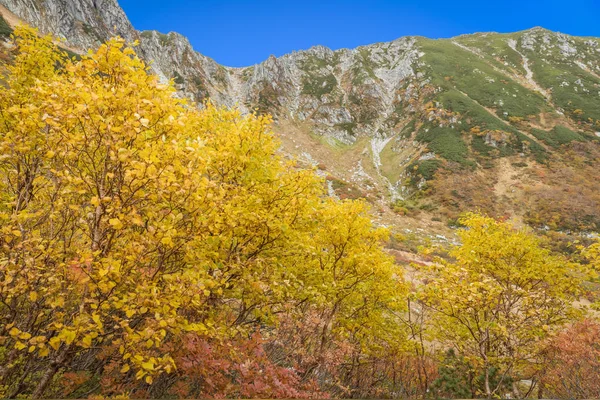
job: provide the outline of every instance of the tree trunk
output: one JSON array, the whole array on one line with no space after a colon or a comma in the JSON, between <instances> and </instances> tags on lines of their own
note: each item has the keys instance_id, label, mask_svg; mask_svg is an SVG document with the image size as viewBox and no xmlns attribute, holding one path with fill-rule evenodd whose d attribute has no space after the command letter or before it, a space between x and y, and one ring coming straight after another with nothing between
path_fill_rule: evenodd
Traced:
<instances>
[{"instance_id":1,"label":"tree trunk","mask_svg":"<svg viewBox=\"0 0 600 400\"><path fill-rule=\"evenodd\" d=\"M42 398L50 383L53 378L58 371L61 366L63 365L67 358L71 346L70 344L64 346L60 351L56 358L53 360L43 374L34 391L32 395L32 399L37 399Z\"/></svg>"},{"instance_id":2,"label":"tree trunk","mask_svg":"<svg viewBox=\"0 0 600 400\"><path fill-rule=\"evenodd\" d=\"M38 399L42 398L50 382L58 370L59 366L58 363L53 362L46 370L43 375L41 379L35 389L32 395L32 399Z\"/></svg>"}]
</instances>

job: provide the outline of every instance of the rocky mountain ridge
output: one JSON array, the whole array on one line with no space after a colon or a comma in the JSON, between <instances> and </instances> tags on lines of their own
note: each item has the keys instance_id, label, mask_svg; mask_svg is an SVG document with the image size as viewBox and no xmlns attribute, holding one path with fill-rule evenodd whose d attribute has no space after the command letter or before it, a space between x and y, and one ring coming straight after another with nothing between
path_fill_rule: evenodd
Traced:
<instances>
[{"instance_id":1,"label":"rocky mountain ridge","mask_svg":"<svg viewBox=\"0 0 600 400\"><path fill-rule=\"evenodd\" d=\"M320 46L268 59L257 65L241 68L226 67L195 51L187 39L179 34L135 30L115 0L0 0L6 11L48 33L63 37L71 48L82 50L95 47L111 36L119 35L130 41L139 40L138 54L151 63L152 70L163 80L173 79L180 94L198 102L208 99L218 104L238 107L244 112L255 110L272 114L285 151L327 171L331 193L343 197L364 197L383 208L399 203L401 214L415 206L422 210L428 207L443 208L449 217L464 209L479 207L493 214L511 213L530 222L534 220L528 206L518 211L524 199L512 194L519 183L531 176L534 170L557 165L567 168L573 160L565 156L567 151L576 151L589 163L595 165L600 131L600 39L575 37L538 28L510 34L482 33L441 40L411 37L349 49L333 50ZM586 228L600 227L600 201L591 195L582 200L586 205L583 218L592 221ZM492 190L498 181L510 189L479 200L471 193L460 192L475 184L481 191ZM458 185L456 189L442 197L445 185ZM545 182L540 188L552 187L557 182ZM579 183L585 188L593 181Z\"/></svg>"}]
</instances>

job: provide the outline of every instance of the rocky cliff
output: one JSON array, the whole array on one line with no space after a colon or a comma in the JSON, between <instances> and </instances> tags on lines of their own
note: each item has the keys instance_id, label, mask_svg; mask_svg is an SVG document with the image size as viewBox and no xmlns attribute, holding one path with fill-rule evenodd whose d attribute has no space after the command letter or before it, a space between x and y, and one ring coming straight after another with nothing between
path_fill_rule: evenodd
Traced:
<instances>
[{"instance_id":1,"label":"rocky cliff","mask_svg":"<svg viewBox=\"0 0 600 400\"><path fill-rule=\"evenodd\" d=\"M179 34L135 30L115 0L0 0L8 12L48 33L63 37L72 48L82 50L94 47L113 35L140 42L137 52L150 63L154 72L164 80L173 79L181 95L198 102L208 99L218 104L273 114L276 120L275 128L281 136L284 150L328 171L330 192L339 196L365 197L382 206L399 199L404 204L414 198L419 208L442 207L448 217L465 208L481 207L493 214L511 213L530 220L534 219L529 207L518 207L527 199L517 196L516 181L523 181L538 169L557 165L571 169L572 156L564 156L574 150L590 165L595 165L600 131L600 39L580 38L537 28L511 34L480 33L441 41L409 36L390 42L334 51L321 46L268 59L259 64L243 68L226 67L195 51L187 39ZM600 227L600 201L590 194L581 201L587 205L584 217L591 221L588 227ZM585 178L578 187L593 187L594 182ZM539 182L541 190L557 183ZM446 185L457 186L452 192L444 193ZM480 197L473 193L492 192Z\"/></svg>"},{"instance_id":2,"label":"rocky cliff","mask_svg":"<svg viewBox=\"0 0 600 400\"><path fill-rule=\"evenodd\" d=\"M64 0L2 0L0 3L21 19L34 26L44 33L49 33L64 39L73 47L83 50L97 46L109 37L118 35L129 40L137 39L137 33L116 1L110 0L84 0L80 1Z\"/></svg>"}]
</instances>

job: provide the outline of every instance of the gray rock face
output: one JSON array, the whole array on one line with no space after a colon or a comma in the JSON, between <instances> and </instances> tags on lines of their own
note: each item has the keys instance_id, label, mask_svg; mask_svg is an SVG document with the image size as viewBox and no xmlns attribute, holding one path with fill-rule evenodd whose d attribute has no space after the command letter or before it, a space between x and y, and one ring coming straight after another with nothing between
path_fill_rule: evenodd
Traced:
<instances>
[{"instance_id":1,"label":"gray rock face","mask_svg":"<svg viewBox=\"0 0 600 400\"><path fill-rule=\"evenodd\" d=\"M137 32L133 27L122 9L115 0L1 0L0 3L20 18L39 29L43 33L50 34L66 39L68 44L75 48L83 50L97 46L109 37L120 36L130 41L137 39Z\"/></svg>"},{"instance_id":2,"label":"gray rock face","mask_svg":"<svg viewBox=\"0 0 600 400\"><path fill-rule=\"evenodd\" d=\"M140 45L137 51L140 56L149 62L153 71L165 82L173 78L180 94L199 102L208 97L214 98L217 103L230 105L221 94L229 84L227 71L211 59L200 54L193 49L187 38L177 33L162 34L156 31L145 31L140 33Z\"/></svg>"},{"instance_id":3,"label":"gray rock face","mask_svg":"<svg viewBox=\"0 0 600 400\"><path fill-rule=\"evenodd\" d=\"M353 152L336 173L369 191L374 183L389 191L392 199L409 193L414 181L418 189L426 185L425 178L412 175L418 163L444 159L457 163L474 163L481 159L481 148L494 157L504 149L530 154L524 137L534 145L541 140L529 134L515 140L514 132L524 127L509 118L520 111L523 124L539 115L535 128L546 124L545 112L552 113L551 119L565 126L575 126L569 115L588 113L584 121L600 121L600 108L596 107L600 89L600 39L574 37L538 28L512 34L473 34L445 40L406 37L389 42L336 51L320 46L268 59L256 65L242 68L226 67L195 51L187 38L177 33L141 32L134 29L116 0L0 0L1 4L18 17L41 30L64 38L70 47L82 51L96 47L116 34L131 42L138 39L137 52L163 81L173 80L179 95L200 103L208 99L217 105L236 106L243 112L259 111L272 114L285 135L290 132L286 151L309 153L301 146L311 146L313 134L320 135L331 145L368 143L362 152ZM486 134L481 138L470 138L472 128L479 128ZM340 157L325 150L320 157ZM480 141L478 150L468 142L475 139ZM496 128L486 129L491 120ZM454 150L445 152L444 145ZM434 142L439 134L441 143Z\"/></svg>"},{"instance_id":4,"label":"gray rock face","mask_svg":"<svg viewBox=\"0 0 600 400\"><path fill-rule=\"evenodd\" d=\"M173 78L181 96L200 102L208 98L217 104L237 107L246 112L256 108L273 113L277 117L293 118L301 121L308 120L316 124L318 133L330 135L346 143L351 143L358 132L373 133L388 120L393 112L399 89L406 78L414 76L413 64L420 58L413 38L403 38L392 42L335 51L322 46L285 55L279 58L272 57L257 65L244 68L225 67L195 51L187 39L178 33L163 34L155 31L138 32L133 27L116 0L0 0L1 4L22 19L40 30L64 38L70 47L83 51L95 47L112 36L120 36L129 41L139 40L138 54L150 63L153 71L164 81Z\"/></svg>"},{"instance_id":5,"label":"gray rock face","mask_svg":"<svg viewBox=\"0 0 600 400\"><path fill-rule=\"evenodd\" d=\"M345 142L353 142L357 130L367 133L373 133L388 120L394 111L394 106L398 99L398 92L403 86L407 78L415 78L414 65L420 57L413 38L403 38L392 42L360 47L352 50L345 49L334 51L322 46L317 46L310 49L285 55L277 59L273 57L254 67L243 69L242 76L245 72L250 77L244 84L242 95L238 100L245 103L275 105L281 114L300 120L309 120L317 124L321 133L327 133Z\"/></svg>"}]
</instances>

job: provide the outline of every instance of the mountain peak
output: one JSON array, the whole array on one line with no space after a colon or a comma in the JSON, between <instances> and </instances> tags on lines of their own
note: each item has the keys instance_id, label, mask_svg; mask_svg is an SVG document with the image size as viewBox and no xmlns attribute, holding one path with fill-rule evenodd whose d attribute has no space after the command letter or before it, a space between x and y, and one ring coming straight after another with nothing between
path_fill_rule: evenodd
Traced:
<instances>
[{"instance_id":1,"label":"mountain peak","mask_svg":"<svg viewBox=\"0 0 600 400\"><path fill-rule=\"evenodd\" d=\"M492 194L494 205L481 199L472 200L471 185L499 165L537 165L555 161L564 166L571 161L563 158L564 144L575 143L582 147L581 154L597 154L588 147L596 143L596 134L600 129L600 39L562 35L538 26L512 34L485 32L437 40L413 36L347 49L334 50L320 45L268 59L253 66L237 68L223 66L195 51L186 37L174 32L135 31L114 0L39 0L41 10L27 0L0 0L11 11L43 32L57 34L83 49L92 48L116 33L128 40L140 39L140 45L136 50L162 81L173 80L179 95L200 103L208 99L218 105L239 107L243 112L255 111L274 115L274 129L281 134L284 150L295 157L326 164L328 173L350 184L340 195L362 191L372 194L372 201L382 205L388 199L420 197L414 193L433 189L449 215L456 216L455 204L478 201L491 212L503 209L502 199ZM586 192L580 204L600 204ZM586 211L582 218L600 214L598 208ZM442 197L447 186L457 193Z\"/></svg>"},{"instance_id":2,"label":"mountain peak","mask_svg":"<svg viewBox=\"0 0 600 400\"><path fill-rule=\"evenodd\" d=\"M535 26L533 27L525 30L528 31L538 31L553 32L548 29L541 26Z\"/></svg>"}]
</instances>

